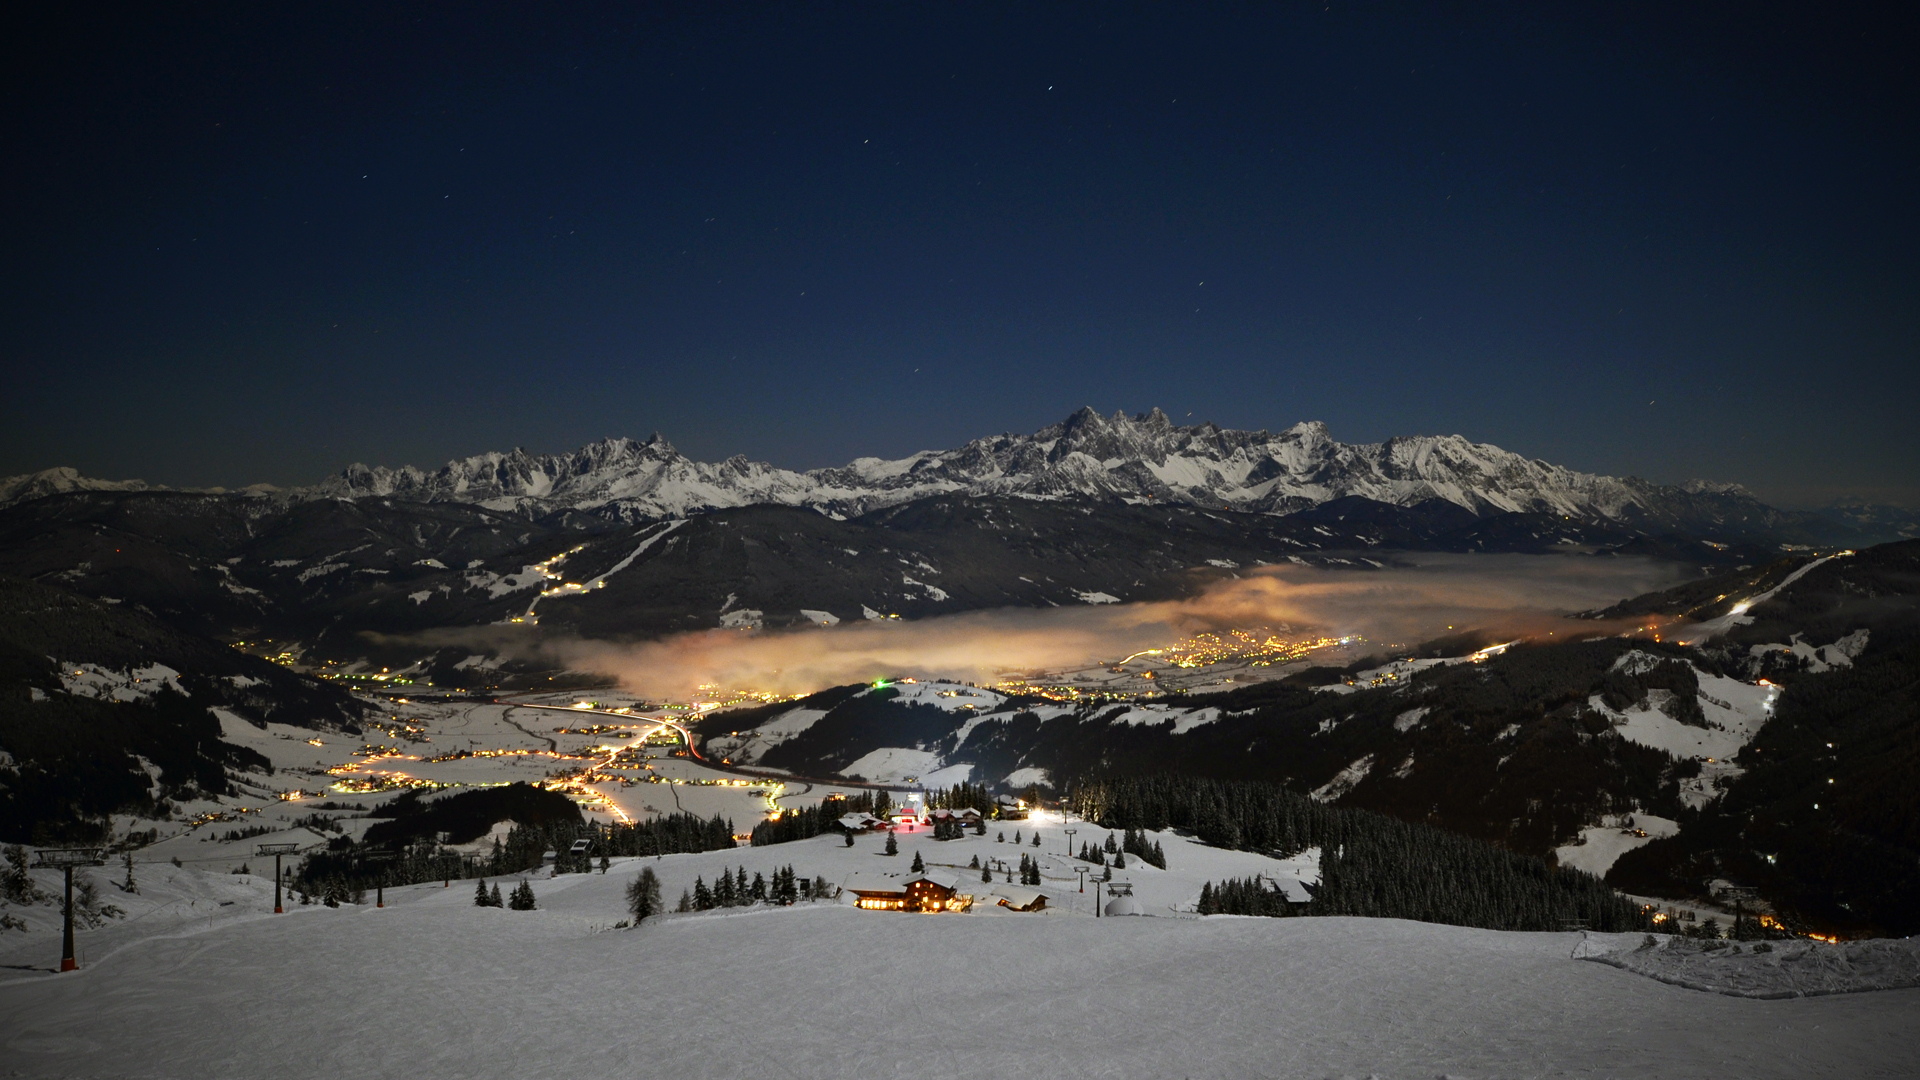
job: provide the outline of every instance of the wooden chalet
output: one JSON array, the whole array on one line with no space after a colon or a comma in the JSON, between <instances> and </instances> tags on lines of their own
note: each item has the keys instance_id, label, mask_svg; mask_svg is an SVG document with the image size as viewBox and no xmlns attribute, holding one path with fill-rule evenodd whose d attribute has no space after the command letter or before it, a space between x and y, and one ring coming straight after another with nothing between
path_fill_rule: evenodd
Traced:
<instances>
[{"instance_id":1,"label":"wooden chalet","mask_svg":"<svg viewBox=\"0 0 1920 1080\"><path fill-rule=\"evenodd\" d=\"M843 884L843 890L855 897L855 906L867 910L925 912L964 911L971 906L972 896L958 892L960 881L958 875L943 871L928 871L904 877L856 873Z\"/></svg>"},{"instance_id":2,"label":"wooden chalet","mask_svg":"<svg viewBox=\"0 0 1920 1080\"><path fill-rule=\"evenodd\" d=\"M997 900L998 905L1017 912L1039 912L1046 908L1046 896L1037 890L1012 884L997 885L992 891L991 896Z\"/></svg>"},{"instance_id":3,"label":"wooden chalet","mask_svg":"<svg viewBox=\"0 0 1920 1080\"><path fill-rule=\"evenodd\" d=\"M837 819L836 826L842 831L852 833L883 831L889 826L887 821L869 814L861 813L849 813Z\"/></svg>"}]
</instances>

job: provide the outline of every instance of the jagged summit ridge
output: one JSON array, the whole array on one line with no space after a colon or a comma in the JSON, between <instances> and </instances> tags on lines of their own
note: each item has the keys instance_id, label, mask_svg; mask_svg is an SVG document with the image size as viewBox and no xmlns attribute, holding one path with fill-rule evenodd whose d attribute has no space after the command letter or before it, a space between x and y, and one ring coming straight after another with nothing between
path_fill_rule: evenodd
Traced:
<instances>
[{"instance_id":1,"label":"jagged summit ridge","mask_svg":"<svg viewBox=\"0 0 1920 1080\"><path fill-rule=\"evenodd\" d=\"M1338 442L1323 423L1309 420L1277 432L1176 425L1161 411L1106 416L1086 408L1028 435L1004 434L977 439L955 449L922 451L900 459L860 458L844 466L801 472L737 456L718 463L694 462L657 434L645 441L610 437L565 454L486 453L450 462L437 470L353 466L296 496L466 502L535 515L571 511L627 520L662 518L759 503L809 507L832 516L849 516L934 495L953 493L1172 502L1251 512L1287 513L1342 497L1358 496L1403 506L1439 498L1478 512L1521 511L1620 521L1709 523L1719 517L1775 514L1736 486L1696 482L1683 488L1580 472L1453 435L1398 437L1369 445Z\"/></svg>"}]
</instances>

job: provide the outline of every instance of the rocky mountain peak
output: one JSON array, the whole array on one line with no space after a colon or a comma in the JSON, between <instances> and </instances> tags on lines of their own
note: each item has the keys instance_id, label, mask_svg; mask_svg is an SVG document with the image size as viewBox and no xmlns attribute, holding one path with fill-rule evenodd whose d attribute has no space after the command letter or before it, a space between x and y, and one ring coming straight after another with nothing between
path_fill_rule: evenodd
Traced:
<instances>
[{"instance_id":1,"label":"rocky mountain peak","mask_svg":"<svg viewBox=\"0 0 1920 1080\"><path fill-rule=\"evenodd\" d=\"M670 518L750 504L801 506L843 517L943 494L1188 503L1258 513L1287 513L1349 496L1406 507L1437 498L1477 513L1517 511L1632 523L1635 527L1761 523L1779 514L1736 485L1694 481L1675 487L1572 470L1457 436L1398 436L1376 444L1339 443L1322 421L1302 421L1278 432L1223 429L1209 421L1178 426L1161 410L1106 416L1085 406L1057 423L1025 436L1011 433L981 438L954 449L924 451L899 459L861 458L843 467L799 472L737 455L717 464L690 460L655 431L646 441L608 437L563 454L533 454L523 448L456 459L432 471L355 464L317 485L280 494L287 499L378 497L426 502L459 502L536 517L566 512L630 521ZM58 469L0 481L0 503L20 500L8 493L139 488L139 481L110 484Z\"/></svg>"}]
</instances>

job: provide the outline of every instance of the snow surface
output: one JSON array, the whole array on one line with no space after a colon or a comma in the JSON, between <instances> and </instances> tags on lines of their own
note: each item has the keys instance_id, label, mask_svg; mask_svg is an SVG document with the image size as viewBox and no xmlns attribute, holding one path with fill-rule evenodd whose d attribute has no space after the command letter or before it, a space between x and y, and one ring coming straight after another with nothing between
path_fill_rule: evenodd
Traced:
<instances>
[{"instance_id":1,"label":"snow surface","mask_svg":"<svg viewBox=\"0 0 1920 1080\"><path fill-rule=\"evenodd\" d=\"M1848 552L1815 559L1793 571L1776 586L1752 598L1739 602L1726 614L1694 625L1681 632L1689 641L1703 642L1726 632L1735 626L1751 624L1754 620L1747 612L1769 600L1808 573L1827 562L1852 553Z\"/></svg>"},{"instance_id":2,"label":"snow surface","mask_svg":"<svg viewBox=\"0 0 1920 1080\"><path fill-rule=\"evenodd\" d=\"M1630 971L1672 985L1738 997L1771 999L1807 997L1920 987L1920 938L1827 943L1798 940L1765 943L1765 952L1757 947L1762 943L1732 943L1708 950L1704 943L1664 935L1654 936L1655 945L1645 945L1646 935L1592 935L1575 948L1574 956Z\"/></svg>"},{"instance_id":3,"label":"snow surface","mask_svg":"<svg viewBox=\"0 0 1920 1080\"><path fill-rule=\"evenodd\" d=\"M1044 768L1028 766L1017 769L1008 774L1004 782L1006 787L1017 790L1036 785L1043 786L1051 786L1050 772Z\"/></svg>"},{"instance_id":4,"label":"snow surface","mask_svg":"<svg viewBox=\"0 0 1920 1080\"><path fill-rule=\"evenodd\" d=\"M1632 742L1668 752L1678 758L1714 759L1722 761L1734 757L1755 737L1770 717L1780 688L1774 686L1749 684L1735 679L1707 674L1695 668L1700 688L1698 700L1709 727L1703 728L1683 723L1668 716L1660 707L1667 698L1657 691L1649 694L1648 700L1621 713L1607 707L1595 694L1588 705L1612 719L1620 735ZM1615 668L1632 672L1663 659L1634 649L1616 660Z\"/></svg>"},{"instance_id":5,"label":"snow surface","mask_svg":"<svg viewBox=\"0 0 1920 1080\"><path fill-rule=\"evenodd\" d=\"M1810 673L1820 673L1839 667L1850 667L1854 659L1864 651L1870 637L1870 629L1860 628L1842 637L1831 644L1817 648L1801 640L1797 633L1789 643L1758 644L1750 646L1749 655L1758 658L1770 652L1781 651L1788 652L1803 662Z\"/></svg>"},{"instance_id":6,"label":"snow surface","mask_svg":"<svg viewBox=\"0 0 1920 1080\"><path fill-rule=\"evenodd\" d=\"M1345 795L1361 782L1370 772L1374 762L1374 755L1367 754L1349 765L1326 784L1310 793L1312 799L1323 802L1334 801Z\"/></svg>"},{"instance_id":7,"label":"snow surface","mask_svg":"<svg viewBox=\"0 0 1920 1080\"><path fill-rule=\"evenodd\" d=\"M267 881L168 870L190 919L123 926L112 947L88 947L82 971L62 975L0 968L0 1041L7 1069L20 1076L369 1078L509 1077L839 1078L927 1071L986 1077L1654 1076L1699 1077L1911 1076L1916 989L1765 1002L1698 993L1571 957L1584 944L1578 934L1504 934L1387 919L1089 918L1057 908L1029 916L982 904L969 915L904 915L817 904L661 917L636 930L613 931L626 881L645 864L663 874L670 902L694 871L710 879L723 866L815 868L839 842L823 841L619 863L611 873L535 880L537 912L473 908L471 884L390 889L387 906L299 907L267 915ZM57 935L38 928L8 935L5 959L45 967L57 954ZM872 871L905 862L872 854L880 838L865 837L860 853Z\"/></svg>"},{"instance_id":8,"label":"snow surface","mask_svg":"<svg viewBox=\"0 0 1920 1080\"><path fill-rule=\"evenodd\" d=\"M1677 835L1680 826L1673 820L1646 814L1633 814L1630 827L1607 824L1588 827L1581 831L1582 841L1556 848L1554 853L1560 865L1604 877L1620 856L1655 839ZM1645 837L1634 835L1635 828L1648 833Z\"/></svg>"},{"instance_id":9,"label":"snow surface","mask_svg":"<svg viewBox=\"0 0 1920 1080\"><path fill-rule=\"evenodd\" d=\"M889 685L895 695L894 700L901 704L930 705L949 712L968 710L992 710L1006 700L1006 695L966 684L940 681L903 682Z\"/></svg>"},{"instance_id":10,"label":"snow surface","mask_svg":"<svg viewBox=\"0 0 1920 1080\"><path fill-rule=\"evenodd\" d=\"M907 748L879 748L859 758L840 770L841 774L850 777L861 777L871 782L884 783L905 782L907 777L918 777L939 767L941 758L933 752Z\"/></svg>"},{"instance_id":11,"label":"snow surface","mask_svg":"<svg viewBox=\"0 0 1920 1080\"><path fill-rule=\"evenodd\" d=\"M768 750L802 733L827 714L827 710L802 708L795 708L781 714L742 736L738 741L723 737L712 740L713 748L738 762L749 764L758 762Z\"/></svg>"},{"instance_id":12,"label":"snow surface","mask_svg":"<svg viewBox=\"0 0 1920 1080\"><path fill-rule=\"evenodd\" d=\"M59 677L65 692L76 696L124 702L137 701L169 688L184 695L189 693L178 681L179 672L159 663L119 671L89 663L77 664L60 662Z\"/></svg>"}]
</instances>

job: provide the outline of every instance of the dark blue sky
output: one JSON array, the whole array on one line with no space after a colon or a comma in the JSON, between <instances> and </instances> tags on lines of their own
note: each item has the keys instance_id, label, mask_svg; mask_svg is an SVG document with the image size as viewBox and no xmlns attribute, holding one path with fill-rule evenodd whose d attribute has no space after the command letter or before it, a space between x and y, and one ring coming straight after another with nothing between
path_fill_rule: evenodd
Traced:
<instances>
[{"instance_id":1,"label":"dark blue sky","mask_svg":"<svg viewBox=\"0 0 1920 1080\"><path fill-rule=\"evenodd\" d=\"M806 468L1038 428L1085 404L1258 429L1323 418L1346 441L1454 432L1588 471L1741 480L1782 504L1809 505L1846 492L1920 501L1920 304L1914 21L1825 8L1333 3L1217 6L733 5L553 14L550 6L259 5L113 13L52 4L8 33L7 81L0 475L70 463L91 474L187 485L310 482L350 461L427 465L485 449L562 450L609 434L663 433L694 457L748 456Z\"/></svg>"}]
</instances>

